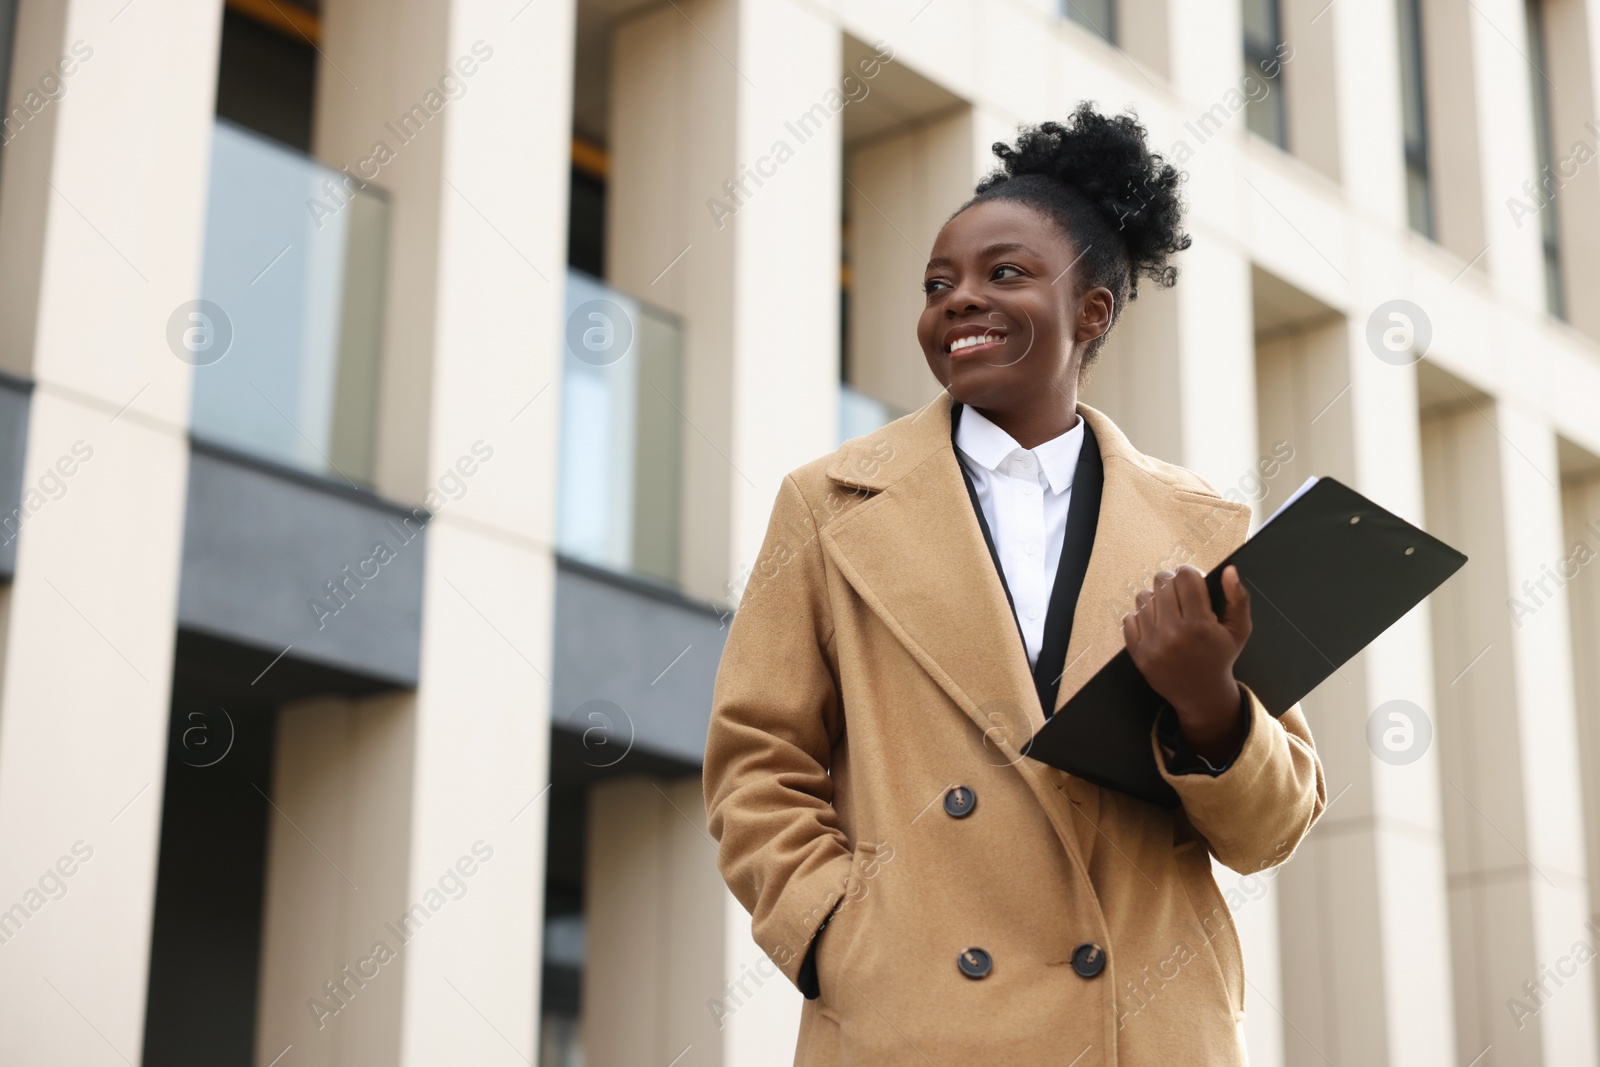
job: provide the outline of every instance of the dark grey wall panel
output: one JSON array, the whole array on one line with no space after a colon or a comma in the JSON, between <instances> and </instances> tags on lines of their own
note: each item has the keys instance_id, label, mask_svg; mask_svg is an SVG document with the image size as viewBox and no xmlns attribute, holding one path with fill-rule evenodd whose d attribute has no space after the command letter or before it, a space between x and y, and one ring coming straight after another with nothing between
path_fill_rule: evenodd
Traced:
<instances>
[{"instance_id":1,"label":"dark grey wall panel","mask_svg":"<svg viewBox=\"0 0 1600 1067\"><path fill-rule=\"evenodd\" d=\"M269 467L198 444L191 455L179 606L179 626L277 654L291 645L288 657L405 686L416 685L419 662L426 512L411 513L370 496ZM342 592L336 599L329 582Z\"/></svg>"},{"instance_id":2,"label":"dark grey wall panel","mask_svg":"<svg viewBox=\"0 0 1600 1067\"><path fill-rule=\"evenodd\" d=\"M22 510L22 481L31 388L32 384L0 374L0 580L9 581L15 572L17 537L23 523ZM0 1L0 19L5 17L5 4Z\"/></svg>"},{"instance_id":3,"label":"dark grey wall panel","mask_svg":"<svg viewBox=\"0 0 1600 1067\"><path fill-rule=\"evenodd\" d=\"M577 759L596 774L627 772L634 763L642 773L659 773L659 757L694 767L702 762L710 711L712 687L726 637L726 625L715 609L646 583L562 559L556 571L552 720L557 730L580 738L579 746L557 746L564 760ZM552 768L552 776L574 768Z\"/></svg>"}]
</instances>

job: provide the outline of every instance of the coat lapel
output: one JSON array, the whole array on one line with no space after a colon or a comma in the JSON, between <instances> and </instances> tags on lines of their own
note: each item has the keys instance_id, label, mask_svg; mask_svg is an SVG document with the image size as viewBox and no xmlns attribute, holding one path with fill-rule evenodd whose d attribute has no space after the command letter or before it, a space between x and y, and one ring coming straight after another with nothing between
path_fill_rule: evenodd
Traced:
<instances>
[{"instance_id":1,"label":"coat lapel","mask_svg":"<svg viewBox=\"0 0 1600 1067\"><path fill-rule=\"evenodd\" d=\"M944 392L923 408L839 449L826 472L841 485L875 494L822 530L821 541L828 558L897 638L999 750L1018 756L1045 718L1009 600L986 545L950 440L951 396ZM1246 507L1178 486L1132 446L1109 418L1081 402L1077 409L1095 435L1103 465L1103 489L1093 548L1075 610L1055 703L1057 710L1124 645L1121 620L1156 570L1189 562L1208 570L1242 540L1249 520Z\"/></svg>"},{"instance_id":2,"label":"coat lapel","mask_svg":"<svg viewBox=\"0 0 1600 1067\"><path fill-rule=\"evenodd\" d=\"M1032 733L1017 736L1023 723L1035 730L1044 723L1021 637L999 576L991 560L950 442L949 395L942 392L938 400L861 441L881 436L890 449L868 479L858 473L863 465L840 457L828 468L830 476L846 485L878 492L821 531L823 550L870 607L933 678L984 732L993 728L996 714L1002 715L1009 741L1021 746Z\"/></svg>"}]
</instances>

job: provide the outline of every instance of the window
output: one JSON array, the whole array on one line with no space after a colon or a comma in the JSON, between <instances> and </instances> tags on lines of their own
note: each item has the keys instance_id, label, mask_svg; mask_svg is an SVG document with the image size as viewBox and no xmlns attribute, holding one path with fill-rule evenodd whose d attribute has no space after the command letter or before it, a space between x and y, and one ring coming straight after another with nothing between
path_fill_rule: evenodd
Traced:
<instances>
[{"instance_id":1,"label":"window","mask_svg":"<svg viewBox=\"0 0 1600 1067\"><path fill-rule=\"evenodd\" d=\"M1117 44L1116 9L1116 0L1060 0L1062 14L1068 19L1084 27L1111 44Z\"/></svg>"},{"instance_id":2,"label":"window","mask_svg":"<svg viewBox=\"0 0 1600 1067\"><path fill-rule=\"evenodd\" d=\"M1430 238L1435 238L1431 182L1429 171L1425 89L1421 37L1420 0L1398 0L1402 119L1408 219L1411 229Z\"/></svg>"},{"instance_id":3,"label":"window","mask_svg":"<svg viewBox=\"0 0 1600 1067\"><path fill-rule=\"evenodd\" d=\"M1541 0L1527 0L1525 7L1532 84L1533 120L1536 147L1535 164L1541 175L1539 183L1544 192L1540 216L1547 312L1557 318L1566 319L1557 208L1552 183L1556 165L1551 149L1551 104L1544 13Z\"/></svg>"},{"instance_id":4,"label":"window","mask_svg":"<svg viewBox=\"0 0 1600 1067\"><path fill-rule=\"evenodd\" d=\"M224 12L220 45L216 103L216 115L305 153L312 152L317 55L313 42L317 31L313 28L311 39L289 22L288 9L301 10L293 3L287 8L266 7L265 12L230 5ZM278 19L266 17L278 13Z\"/></svg>"},{"instance_id":5,"label":"window","mask_svg":"<svg viewBox=\"0 0 1600 1067\"><path fill-rule=\"evenodd\" d=\"M1279 47L1282 38L1279 0L1242 0L1244 78L1247 86L1264 80L1266 92L1249 94L1246 117L1248 129L1284 149L1288 148L1286 112Z\"/></svg>"}]
</instances>

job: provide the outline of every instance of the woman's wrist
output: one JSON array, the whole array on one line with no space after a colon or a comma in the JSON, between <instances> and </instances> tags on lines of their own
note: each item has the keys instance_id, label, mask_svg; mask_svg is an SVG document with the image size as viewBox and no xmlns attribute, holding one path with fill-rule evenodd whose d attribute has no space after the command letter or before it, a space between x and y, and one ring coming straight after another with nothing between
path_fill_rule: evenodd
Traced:
<instances>
[{"instance_id":1,"label":"woman's wrist","mask_svg":"<svg viewBox=\"0 0 1600 1067\"><path fill-rule=\"evenodd\" d=\"M1236 752L1244 733L1245 721L1241 688L1230 675L1225 684L1215 687L1214 691L1185 702L1183 706L1174 705L1181 733L1191 750L1214 765L1226 761Z\"/></svg>"}]
</instances>

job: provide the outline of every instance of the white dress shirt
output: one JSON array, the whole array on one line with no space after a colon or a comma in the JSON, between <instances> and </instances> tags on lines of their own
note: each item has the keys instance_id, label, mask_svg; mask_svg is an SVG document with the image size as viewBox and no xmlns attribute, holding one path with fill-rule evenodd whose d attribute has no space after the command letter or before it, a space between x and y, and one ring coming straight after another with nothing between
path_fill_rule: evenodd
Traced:
<instances>
[{"instance_id":1,"label":"white dress shirt","mask_svg":"<svg viewBox=\"0 0 1600 1067\"><path fill-rule=\"evenodd\" d=\"M1031 668L1039 656L1049 602L1063 543L1074 474L1085 435L1081 414L1073 428L1033 449L1024 449L1006 432L969 405L962 410L955 438L958 456L971 477L1009 589Z\"/></svg>"}]
</instances>

